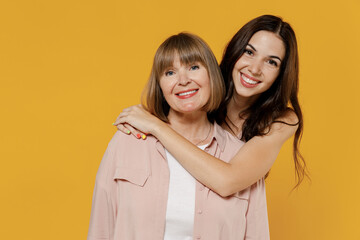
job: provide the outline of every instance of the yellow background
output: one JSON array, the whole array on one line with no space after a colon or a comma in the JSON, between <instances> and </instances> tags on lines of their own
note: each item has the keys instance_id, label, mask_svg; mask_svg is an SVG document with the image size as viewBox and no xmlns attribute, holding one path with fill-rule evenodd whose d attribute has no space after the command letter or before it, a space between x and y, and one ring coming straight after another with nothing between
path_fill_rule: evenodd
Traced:
<instances>
[{"instance_id":1,"label":"yellow background","mask_svg":"<svg viewBox=\"0 0 360 240\"><path fill-rule=\"evenodd\" d=\"M139 96L148 76L153 56L159 44L169 35L183 31L195 32L207 41L220 61L225 45L239 28L252 18L268 13L281 16L292 25L297 34L300 49L301 77L300 97L305 117L305 129L301 149L307 161L312 178L312 183L306 181L301 187L290 194L294 179L290 141L285 144L267 180L267 192L271 237L276 240L333 239L360 239L360 199L359 188L360 144L359 117L360 57L360 4L358 0L326 1L305 0L301 1L278 0L268 1L178 1L160 0L146 1L50 0L1 0L0 5L0 172L0 239L86 239L93 187L98 164L115 129L111 124L124 107L139 103Z\"/></svg>"}]
</instances>

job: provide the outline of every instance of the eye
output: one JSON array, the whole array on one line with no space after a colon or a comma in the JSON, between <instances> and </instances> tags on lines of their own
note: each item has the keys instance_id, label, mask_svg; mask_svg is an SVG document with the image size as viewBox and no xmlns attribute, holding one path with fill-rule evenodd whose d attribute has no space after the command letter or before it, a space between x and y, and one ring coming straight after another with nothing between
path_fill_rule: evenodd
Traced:
<instances>
[{"instance_id":1,"label":"eye","mask_svg":"<svg viewBox=\"0 0 360 240\"><path fill-rule=\"evenodd\" d=\"M277 67L278 65L278 64L275 60L269 59L268 62L270 65Z\"/></svg>"},{"instance_id":2,"label":"eye","mask_svg":"<svg viewBox=\"0 0 360 240\"><path fill-rule=\"evenodd\" d=\"M165 72L165 76L171 76L175 74L174 71L170 70Z\"/></svg>"},{"instance_id":3,"label":"eye","mask_svg":"<svg viewBox=\"0 0 360 240\"><path fill-rule=\"evenodd\" d=\"M245 49L244 53L251 56L253 55L253 50L249 49Z\"/></svg>"},{"instance_id":4,"label":"eye","mask_svg":"<svg viewBox=\"0 0 360 240\"><path fill-rule=\"evenodd\" d=\"M200 68L199 65L192 65L190 68L190 70L198 70Z\"/></svg>"}]
</instances>

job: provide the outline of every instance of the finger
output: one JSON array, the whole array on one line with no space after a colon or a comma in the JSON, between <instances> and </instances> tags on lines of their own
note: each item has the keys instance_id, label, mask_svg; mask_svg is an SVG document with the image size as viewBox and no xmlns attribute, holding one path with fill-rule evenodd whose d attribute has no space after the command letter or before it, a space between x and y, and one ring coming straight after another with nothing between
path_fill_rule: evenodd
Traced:
<instances>
[{"instance_id":1,"label":"finger","mask_svg":"<svg viewBox=\"0 0 360 240\"><path fill-rule=\"evenodd\" d=\"M123 113L120 113L116 120L113 124L114 126L118 126L117 125L126 123L126 119L125 119L128 115L129 114L125 112L121 112Z\"/></svg>"},{"instance_id":2,"label":"finger","mask_svg":"<svg viewBox=\"0 0 360 240\"><path fill-rule=\"evenodd\" d=\"M116 126L118 130L128 135L132 133L131 132L125 125L126 124L119 124Z\"/></svg>"},{"instance_id":3,"label":"finger","mask_svg":"<svg viewBox=\"0 0 360 240\"><path fill-rule=\"evenodd\" d=\"M128 113L132 110L134 106L133 106L123 109L121 113L119 114L114 123L114 125L118 125L119 124L118 122L120 118L126 114L127 115L126 113Z\"/></svg>"},{"instance_id":4,"label":"finger","mask_svg":"<svg viewBox=\"0 0 360 240\"><path fill-rule=\"evenodd\" d=\"M141 139L145 140L146 138L146 134L145 134L142 132L134 128L130 125L128 124L124 124L126 128L130 131L132 135L136 137L137 139Z\"/></svg>"},{"instance_id":5,"label":"finger","mask_svg":"<svg viewBox=\"0 0 360 240\"><path fill-rule=\"evenodd\" d=\"M118 115L116 119L113 123L113 125L117 125L117 123L120 117L120 114L119 117Z\"/></svg>"}]
</instances>

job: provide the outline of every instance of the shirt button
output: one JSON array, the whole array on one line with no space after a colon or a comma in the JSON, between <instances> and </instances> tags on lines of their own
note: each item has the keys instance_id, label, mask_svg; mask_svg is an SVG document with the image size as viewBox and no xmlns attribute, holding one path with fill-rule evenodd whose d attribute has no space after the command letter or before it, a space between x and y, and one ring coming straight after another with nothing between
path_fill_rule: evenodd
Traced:
<instances>
[{"instance_id":1,"label":"shirt button","mask_svg":"<svg viewBox=\"0 0 360 240\"><path fill-rule=\"evenodd\" d=\"M201 209L197 211L198 214L202 214L202 210Z\"/></svg>"}]
</instances>

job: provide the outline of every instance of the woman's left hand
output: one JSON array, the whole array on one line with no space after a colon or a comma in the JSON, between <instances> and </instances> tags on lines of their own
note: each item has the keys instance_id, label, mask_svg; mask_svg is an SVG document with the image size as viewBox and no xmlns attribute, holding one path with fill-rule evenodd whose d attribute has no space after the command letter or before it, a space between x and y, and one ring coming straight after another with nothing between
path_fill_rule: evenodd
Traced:
<instances>
[{"instance_id":1,"label":"woman's left hand","mask_svg":"<svg viewBox=\"0 0 360 240\"><path fill-rule=\"evenodd\" d=\"M163 122L153 115L144 109L142 105L134 105L123 110L113 124L121 131L127 134L132 134L136 137L145 139L147 134L153 134L157 124L162 124Z\"/></svg>"}]
</instances>

